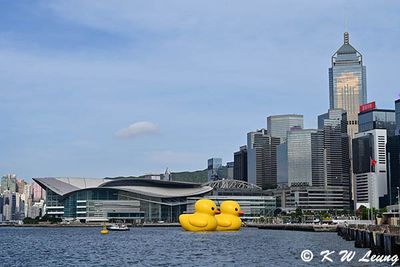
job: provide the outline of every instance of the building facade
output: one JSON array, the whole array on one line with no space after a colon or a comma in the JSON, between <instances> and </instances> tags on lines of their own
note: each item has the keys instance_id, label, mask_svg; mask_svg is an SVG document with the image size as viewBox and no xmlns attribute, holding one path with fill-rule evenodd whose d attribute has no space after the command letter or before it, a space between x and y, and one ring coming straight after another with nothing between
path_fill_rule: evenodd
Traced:
<instances>
[{"instance_id":1,"label":"building facade","mask_svg":"<svg viewBox=\"0 0 400 267\"><path fill-rule=\"evenodd\" d=\"M396 135L400 135L400 99L399 99L395 101L395 112L396 128Z\"/></svg>"},{"instance_id":2,"label":"building facade","mask_svg":"<svg viewBox=\"0 0 400 267\"><path fill-rule=\"evenodd\" d=\"M283 143L286 141L287 136L287 132L291 130L292 129L303 129L304 125L304 120L303 115L293 114L289 114L285 115L276 115L267 117L267 129L269 134L273 137L275 137L280 138L280 142Z\"/></svg>"},{"instance_id":3,"label":"building facade","mask_svg":"<svg viewBox=\"0 0 400 267\"><path fill-rule=\"evenodd\" d=\"M165 221L166 222L177 222L179 215L186 211L187 203L187 197L201 197L213 190L211 187L198 184L157 180L139 178L135 179L131 178L99 179L75 178L34 178L35 181L46 190L45 213L50 216L68 219L77 219L83 222L98 221L108 221L123 220L127 222L135 223Z\"/></svg>"},{"instance_id":4,"label":"building facade","mask_svg":"<svg viewBox=\"0 0 400 267\"><path fill-rule=\"evenodd\" d=\"M293 130L288 132L287 139L287 150L288 182L288 187L295 186L312 186L313 175L312 152L312 135L317 133L319 130L311 129Z\"/></svg>"},{"instance_id":5,"label":"building facade","mask_svg":"<svg viewBox=\"0 0 400 267\"><path fill-rule=\"evenodd\" d=\"M247 182L248 181L247 174L248 170L247 163L247 146L240 146L240 150L234 153L234 178L235 180L239 180Z\"/></svg>"},{"instance_id":6,"label":"building facade","mask_svg":"<svg viewBox=\"0 0 400 267\"><path fill-rule=\"evenodd\" d=\"M375 129L387 129L387 136L394 136L396 129L396 117L395 110L383 109L372 109L364 112L360 112L358 116L359 120L359 132L364 132Z\"/></svg>"},{"instance_id":7,"label":"building facade","mask_svg":"<svg viewBox=\"0 0 400 267\"><path fill-rule=\"evenodd\" d=\"M254 184L263 188L263 189L276 188L277 184L277 171L276 148L280 143L280 139L276 137L269 135L266 129L262 129L255 132L251 132L247 134L247 151L248 183Z\"/></svg>"}]
</instances>

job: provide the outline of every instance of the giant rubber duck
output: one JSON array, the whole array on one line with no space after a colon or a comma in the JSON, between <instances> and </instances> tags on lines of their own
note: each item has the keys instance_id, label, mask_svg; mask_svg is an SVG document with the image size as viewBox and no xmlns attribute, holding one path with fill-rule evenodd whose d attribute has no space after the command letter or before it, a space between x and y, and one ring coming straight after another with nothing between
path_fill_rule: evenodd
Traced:
<instances>
[{"instance_id":1,"label":"giant rubber duck","mask_svg":"<svg viewBox=\"0 0 400 267\"><path fill-rule=\"evenodd\" d=\"M214 231L217 227L217 222L214 214L219 214L219 211L215 204L212 200L206 199L199 199L195 204L195 213L191 214L181 214L179 217L179 221L181 225L185 230L194 232L209 231Z\"/></svg>"},{"instance_id":2,"label":"giant rubber duck","mask_svg":"<svg viewBox=\"0 0 400 267\"><path fill-rule=\"evenodd\" d=\"M240 229L242 221L238 216L243 215L243 211L241 211L240 205L235 201L223 201L220 207L221 214L215 216L217 220L218 225L217 227L217 231L236 231Z\"/></svg>"}]
</instances>

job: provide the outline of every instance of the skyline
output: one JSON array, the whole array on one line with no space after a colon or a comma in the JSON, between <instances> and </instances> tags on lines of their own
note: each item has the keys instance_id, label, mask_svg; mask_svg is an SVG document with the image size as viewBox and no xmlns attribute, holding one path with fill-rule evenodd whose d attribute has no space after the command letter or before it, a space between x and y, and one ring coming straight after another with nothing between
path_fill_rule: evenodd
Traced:
<instances>
[{"instance_id":1,"label":"skyline","mask_svg":"<svg viewBox=\"0 0 400 267\"><path fill-rule=\"evenodd\" d=\"M316 128L318 115L326 113L329 107L329 92L328 71L331 56L343 44L343 31L349 30L350 42L362 55L367 71L368 101L376 100L378 108L392 109L400 91L396 77L396 63L400 60L398 44L400 31L393 28L400 20L397 15L400 5L393 1L383 7L362 1L341 1L330 3L287 1L281 4L259 2L252 6L243 6L238 2L215 3L208 1L197 4L174 1L151 6L155 3L122 2L119 6L101 2L80 2L80 10L74 10L74 2L60 3L42 1L37 4L23 4L10 1L2 12L0 19L0 65L2 125L0 167L2 173L14 173L25 179L48 176L73 176L96 177L127 175L139 175L151 172L163 172L167 166L173 171L205 169L207 158L222 157L224 162L233 160L233 153L246 143L247 132L266 127L266 116L281 114L304 114L306 128ZM358 12L350 17L348 29L344 28L343 18L356 8ZM294 6L293 10L282 9L288 2ZM21 14L17 20L10 14ZM306 98L314 101L305 103Z\"/></svg>"}]
</instances>

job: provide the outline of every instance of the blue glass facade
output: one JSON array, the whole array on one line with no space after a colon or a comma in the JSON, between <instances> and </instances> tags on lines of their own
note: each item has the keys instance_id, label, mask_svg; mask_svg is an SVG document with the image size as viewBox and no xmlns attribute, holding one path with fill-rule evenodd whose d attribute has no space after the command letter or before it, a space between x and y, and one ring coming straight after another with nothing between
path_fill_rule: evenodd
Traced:
<instances>
[{"instance_id":1,"label":"blue glass facade","mask_svg":"<svg viewBox=\"0 0 400 267\"><path fill-rule=\"evenodd\" d=\"M359 132L364 132L375 129L387 129L387 136L394 136L396 127L395 112L394 110L380 110L377 109L361 113L358 115L359 121Z\"/></svg>"}]
</instances>

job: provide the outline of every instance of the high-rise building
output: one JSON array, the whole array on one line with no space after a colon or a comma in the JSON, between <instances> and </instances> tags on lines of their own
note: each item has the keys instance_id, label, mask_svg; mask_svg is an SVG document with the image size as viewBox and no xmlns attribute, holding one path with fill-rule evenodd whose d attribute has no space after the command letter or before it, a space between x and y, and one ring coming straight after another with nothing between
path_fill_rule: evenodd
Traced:
<instances>
[{"instance_id":1,"label":"high-rise building","mask_svg":"<svg viewBox=\"0 0 400 267\"><path fill-rule=\"evenodd\" d=\"M322 157L324 160L324 165L325 177L323 186L346 186L350 188L350 182L351 174L350 170L349 147L349 139L347 133L347 123L344 116L346 114L344 110L340 109L330 109L328 113L320 115L318 118L318 128L323 131L323 143L324 151ZM316 159L322 158L317 155Z\"/></svg>"},{"instance_id":2,"label":"high-rise building","mask_svg":"<svg viewBox=\"0 0 400 267\"><path fill-rule=\"evenodd\" d=\"M395 101L395 113L396 115L395 114L396 126L396 135L400 135L400 99L399 99Z\"/></svg>"},{"instance_id":3,"label":"high-rise building","mask_svg":"<svg viewBox=\"0 0 400 267\"><path fill-rule=\"evenodd\" d=\"M227 171L227 177L225 178L229 179L233 179L234 175L234 162L228 162L226 163Z\"/></svg>"},{"instance_id":4,"label":"high-rise building","mask_svg":"<svg viewBox=\"0 0 400 267\"><path fill-rule=\"evenodd\" d=\"M278 188L283 188L288 186L288 149L287 142L286 142L277 146L277 184Z\"/></svg>"},{"instance_id":5,"label":"high-rise building","mask_svg":"<svg viewBox=\"0 0 400 267\"><path fill-rule=\"evenodd\" d=\"M17 179L16 182L16 192L17 192L21 194L25 193L24 192L24 188L26 184L26 182L22 179Z\"/></svg>"},{"instance_id":6,"label":"high-rise building","mask_svg":"<svg viewBox=\"0 0 400 267\"><path fill-rule=\"evenodd\" d=\"M329 78L330 100L330 109L342 109L347 112L348 126L348 132L350 137L353 137L356 132L358 132L358 114L360 105L367 103L366 68L363 64L362 56L349 42L349 33L345 32L343 45L336 51L331 60L331 68L329 68Z\"/></svg>"},{"instance_id":7,"label":"high-rise building","mask_svg":"<svg viewBox=\"0 0 400 267\"><path fill-rule=\"evenodd\" d=\"M274 137L268 134L267 129L263 129L253 132L249 132L247 135L247 151L248 182L254 184L261 187L265 189L275 188L277 184L277 170L276 149L280 142L280 138Z\"/></svg>"},{"instance_id":8,"label":"high-rise building","mask_svg":"<svg viewBox=\"0 0 400 267\"><path fill-rule=\"evenodd\" d=\"M389 201L389 205L393 205L397 203L397 187L400 187L400 135L388 137L387 146L386 145L387 153L387 165L388 185Z\"/></svg>"},{"instance_id":9,"label":"high-rise building","mask_svg":"<svg viewBox=\"0 0 400 267\"><path fill-rule=\"evenodd\" d=\"M247 146L245 145L240 147L240 150L234 153L234 179L237 180L248 181L247 174L248 174L247 159Z\"/></svg>"},{"instance_id":10,"label":"high-rise building","mask_svg":"<svg viewBox=\"0 0 400 267\"><path fill-rule=\"evenodd\" d=\"M387 129L387 136L394 136L396 128L396 121L395 110L383 109L376 109L374 103L373 108L360 112L358 116L359 124L359 132L365 132L374 129Z\"/></svg>"},{"instance_id":11,"label":"high-rise building","mask_svg":"<svg viewBox=\"0 0 400 267\"><path fill-rule=\"evenodd\" d=\"M353 140L353 163L356 183L355 186L355 197L356 208L358 208L362 205L368 208L382 208L388 204L387 197L388 192L387 173L387 157L386 150L387 138L386 129L376 129L358 133Z\"/></svg>"},{"instance_id":12,"label":"high-rise building","mask_svg":"<svg viewBox=\"0 0 400 267\"><path fill-rule=\"evenodd\" d=\"M267 117L267 128L268 132L272 137L276 137L280 138L280 142L283 143L286 141L287 136L287 132L294 128L297 129L303 129L304 125L304 122L303 115L292 114L289 114L285 115L276 115Z\"/></svg>"},{"instance_id":13,"label":"high-rise building","mask_svg":"<svg viewBox=\"0 0 400 267\"><path fill-rule=\"evenodd\" d=\"M45 191L40 185L35 182L32 182L31 187L32 192L32 196L33 202L41 202L39 201L45 199L45 195L46 195Z\"/></svg>"},{"instance_id":14,"label":"high-rise building","mask_svg":"<svg viewBox=\"0 0 400 267\"><path fill-rule=\"evenodd\" d=\"M1 193L5 193L3 192L8 191L14 194L17 190L17 184L16 175L14 174L6 174L8 175L4 175L1 180Z\"/></svg>"},{"instance_id":15,"label":"high-rise building","mask_svg":"<svg viewBox=\"0 0 400 267\"><path fill-rule=\"evenodd\" d=\"M288 179L288 186L313 186L313 165L312 154L313 148L312 135L317 134L319 130L313 129L300 129L298 130L293 130L288 132L287 139L287 151ZM323 150L323 147L318 148Z\"/></svg>"},{"instance_id":16,"label":"high-rise building","mask_svg":"<svg viewBox=\"0 0 400 267\"><path fill-rule=\"evenodd\" d=\"M208 160L208 166L207 171L208 169L208 181L213 181L222 179L222 158L211 158L209 159Z\"/></svg>"}]
</instances>

